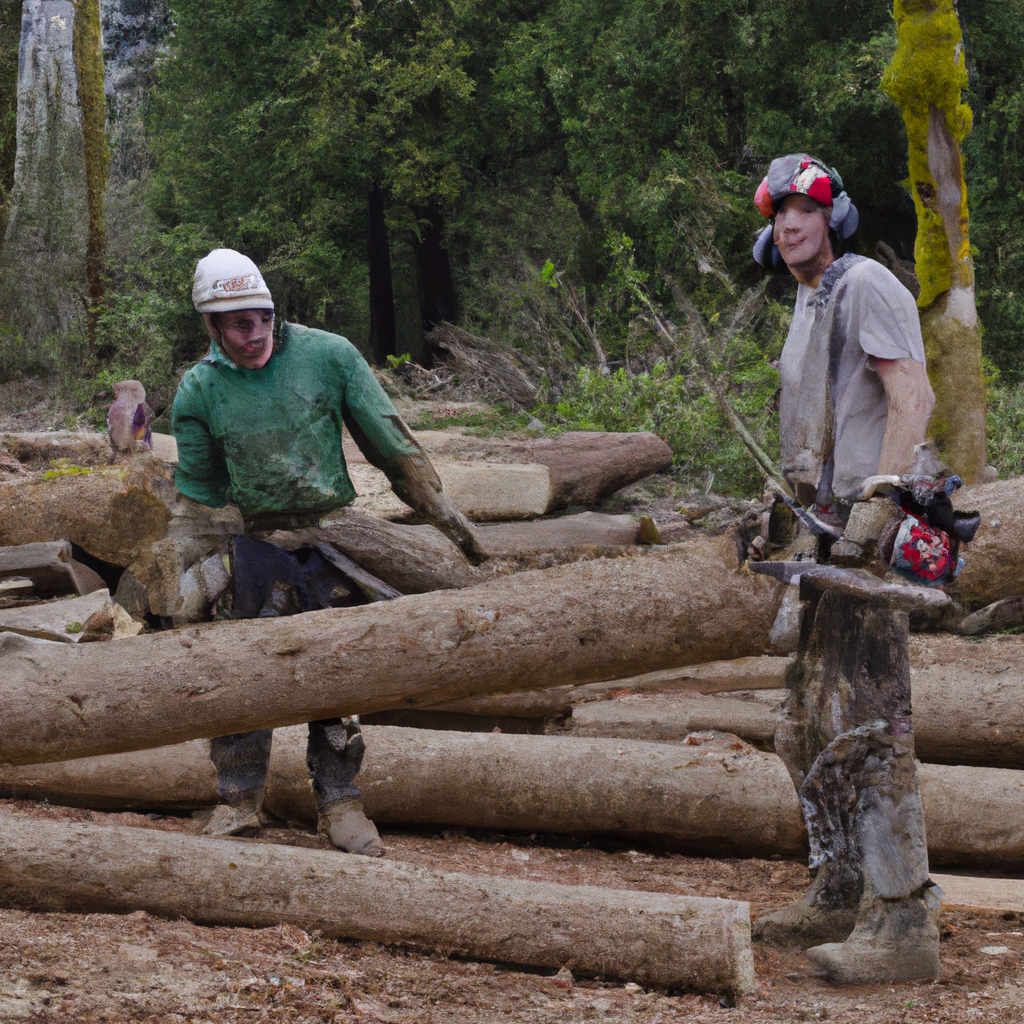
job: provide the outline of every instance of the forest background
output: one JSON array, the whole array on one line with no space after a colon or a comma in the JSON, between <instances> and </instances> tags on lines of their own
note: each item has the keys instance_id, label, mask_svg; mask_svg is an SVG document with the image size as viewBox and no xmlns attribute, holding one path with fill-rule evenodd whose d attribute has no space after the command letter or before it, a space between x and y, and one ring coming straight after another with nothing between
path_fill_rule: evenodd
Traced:
<instances>
[{"instance_id":1,"label":"forest background","mask_svg":"<svg viewBox=\"0 0 1024 1024\"><path fill-rule=\"evenodd\" d=\"M145 4L161 37L141 75L138 103L108 103L103 299L90 298L65 330L48 333L0 300L0 377L57 376L71 407L99 426L111 383L128 376L141 379L158 411L170 403L178 377L208 346L189 297L195 261L217 245L244 250L263 268L281 317L345 334L384 369L401 376L403 355L427 363L423 332L445 319L509 352L539 387L533 407L499 409L504 427L539 419L550 429L654 430L671 444L680 478L718 491L754 495L760 474L723 418L715 393L728 395L769 453L777 453L777 367L796 283L777 277L764 284L749 252L762 221L752 196L774 155L803 150L837 166L862 216L853 250L912 267L916 211L906 187L907 142L901 114L880 83L897 45L891 4L882 0L366 0L176 0L152 13L153 0L121 0L121 8ZM1005 475L1024 472L1024 376L1020 356L1024 309L1024 0L959 0L974 129L963 143L979 311L984 330L990 461ZM14 180L16 96L12 77L22 3L0 0L0 195L8 205ZM2 269L8 285L21 271L9 258Z\"/></svg>"}]
</instances>

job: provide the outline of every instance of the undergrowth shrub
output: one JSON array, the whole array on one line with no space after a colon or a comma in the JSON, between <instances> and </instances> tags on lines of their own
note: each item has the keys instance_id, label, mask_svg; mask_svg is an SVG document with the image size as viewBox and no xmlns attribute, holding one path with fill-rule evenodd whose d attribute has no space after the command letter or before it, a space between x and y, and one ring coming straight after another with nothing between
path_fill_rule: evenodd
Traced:
<instances>
[{"instance_id":1,"label":"undergrowth shrub","mask_svg":"<svg viewBox=\"0 0 1024 1024\"><path fill-rule=\"evenodd\" d=\"M537 409L537 415L564 429L606 431L652 431L672 448L674 472L687 483L724 493L753 498L762 490L762 475L737 436L729 428L716 401L695 373L668 375L664 364L658 364L647 372L631 375L623 368L609 375L582 366L547 410ZM772 457L778 456L778 429L772 403L778 384L778 372L764 359L737 372L729 398Z\"/></svg>"}]
</instances>

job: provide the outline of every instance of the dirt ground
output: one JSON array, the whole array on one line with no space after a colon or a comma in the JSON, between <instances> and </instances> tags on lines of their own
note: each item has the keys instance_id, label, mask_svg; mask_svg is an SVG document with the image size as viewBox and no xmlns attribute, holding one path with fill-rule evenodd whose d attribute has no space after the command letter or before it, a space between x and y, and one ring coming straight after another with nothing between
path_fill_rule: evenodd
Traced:
<instances>
[{"instance_id":1,"label":"dirt ground","mask_svg":"<svg viewBox=\"0 0 1024 1024\"><path fill-rule=\"evenodd\" d=\"M820 979L803 953L755 946L758 993L730 1007L715 997L642 990L639 986L451 958L440 953L324 939L291 926L262 929L207 927L135 913L127 916L46 914L0 909L0 1021L105 1022L304 1022L450 1022L533 1024L604 1021L745 1024L829 1020L876 1024L911 1022L1024 1021L1024 922L1019 915L942 914L942 978L931 984L837 988ZM714 860L679 856L668 851L594 840L476 832L384 829L389 857L434 868L578 884L749 900L754 915L782 906L804 892L809 876L803 864L778 860ZM196 833L201 823L189 818L111 814L5 801L0 806L67 821L107 822ZM313 833L268 828L256 839L223 842L291 842L314 848L330 848ZM1009 952L989 955L984 947L1005 947Z\"/></svg>"}]
</instances>

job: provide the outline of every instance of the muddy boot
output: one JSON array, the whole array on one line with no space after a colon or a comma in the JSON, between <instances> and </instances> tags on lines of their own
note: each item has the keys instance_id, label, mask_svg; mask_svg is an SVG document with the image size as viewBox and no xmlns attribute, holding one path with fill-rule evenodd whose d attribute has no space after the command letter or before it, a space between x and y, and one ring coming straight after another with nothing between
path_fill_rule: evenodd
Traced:
<instances>
[{"instance_id":1,"label":"muddy boot","mask_svg":"<svg viewBox=\"0 0 1024 1024\"><path fill-rule=\"evenodd\" d=\"M266 821L262 808L264 797L264 790L260 789L235 802L218 804L214 809L213 813L202 831L202 835L215 836L231 836L252 833L265 825Z\"/></svg>"},{"instance_id":2,"label":"muddy boot","mask_svg":"<svg viewBox=\"0 0 1024 1024\"><path fill-rule=\"evenodd\" d=\"M866 902L853 933L843 942L820 945L807 950L807 956L822 968L830 981L840 984L872 984L932 980L940 974L939 951L940 938L938 924L941 890L930 882L912 896L899 900L874 899Z\"/></svg>"},{"instance_id":3,"label":"muddy boot","mask_svg":"<svg viewBox=\"0 0 1024 1024\"><path fill-rule=\"evenodd\" d=\"M322 808L318 816L318 833L329 838L335 847L345 852L372 857L383 857L386 852L375 825L365 814L361 800L353 798L348 798L335 801Z\"/></svg>"},{"instance_id":4,"label":"muddy boot","mask_svg":"<svg viewBox=\"0 0 1024 1024\"><path fill-rule=\"evenodd\" d=\"M827 863L819 868L808 891L802 898L774 913L752 920L752 935L756 940L803 948L820 943L842 942L853 930L856 923L860 898L860 886L855 883L849 884L844 872Z\"/></svg>"}]
</instances>

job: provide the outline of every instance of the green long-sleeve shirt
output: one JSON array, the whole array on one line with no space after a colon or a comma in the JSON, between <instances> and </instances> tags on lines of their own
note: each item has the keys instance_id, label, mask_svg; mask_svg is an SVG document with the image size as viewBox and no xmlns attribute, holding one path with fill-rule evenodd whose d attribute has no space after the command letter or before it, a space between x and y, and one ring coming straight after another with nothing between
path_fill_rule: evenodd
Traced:
<instances>
[{"instance_id":1,"label":"green long-sleeve shirt","mask_svg":"<svg viewBox=\"0 0 1024 1024\"><path fill-rule=\"evenodd\" d=\"M181 493L211 508L235 503L246 518L268 512L327 512L348 504L357 495L348 474L342 448L342 424L347 418L361 435L360 446L370 445L385 459L415 454L418 450L365 360L348 340L334 334L285 323L269 363L257 370L238 368L214 343L208 355L185 373L172 406L172 430L177 440L179 463L174 477Z\"/></svg>"}]
</instances>

